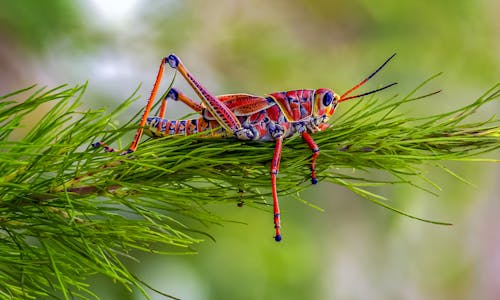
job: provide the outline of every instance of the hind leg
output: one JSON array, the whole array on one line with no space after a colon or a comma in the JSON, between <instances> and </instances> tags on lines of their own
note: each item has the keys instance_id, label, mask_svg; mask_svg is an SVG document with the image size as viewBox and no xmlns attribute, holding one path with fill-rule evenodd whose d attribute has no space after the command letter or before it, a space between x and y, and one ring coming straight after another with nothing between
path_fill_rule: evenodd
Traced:
<instances>
[{"instance_id":1,"label":"hind leg","mask_svg":"<svg viewBox=\"0 0 500 300\"><path fill-rule=\"evenodd\" d=\"M168 63L167 58L163 58L161 62L153 87L152 91L149 98L144 110L138 129L130 146L126 151L122 152L122 154L132 153L136 150L138 146L144 130L143 127L145 126L153 105L156 96L160 85L166 63ZM166 109L167 105L167 99L180 100L195 111L201 113L203 109L202 105L194 101L176 89L171 89L163 100L161 106L159 110L159 117L162 118L165 114ZM93 147L104 147L105 152L114 152L118 151L102 142L97 142L92 144Z\"/></svg>"},{"instance_id":2,"label":"hind leg","mask_svg":"<svg viewBox=\"0 0 500 300\"><path fill-rule=\"evenodd\" d=\"M199 97L207 111L212 115L220 126L226 131L229 136L233 136L239 139L246 140L252 140L255 136L253 131L242 127L241 123L233 112L225 103L214 96L190 73L178 57L174 54L170 54L166 59L171 67L177 70L185 79Z\"/></svg>"},{"instance_id":3,"label":"hind leg","mask_svg":"<svg viewBox=\"0 0 500 300\"><path fill-rule=\"evenodd\" d=\"M163 74L165 68L166 58L161 61L157 74L156 79L154 83L153 88L146 105L140 122L139 127L130 146L126 151L122 152L122 154L133 153L137 148L144 130L143 128L145 125L149 116L151 110L160 85ZM97 142L91 145L94 147L100 147L100 146L104 147L106 152L116 152L116 150L110 147L102 142ZM166 108L166 104L165 102L164 108Z\"/></svg>"}]
</instances>

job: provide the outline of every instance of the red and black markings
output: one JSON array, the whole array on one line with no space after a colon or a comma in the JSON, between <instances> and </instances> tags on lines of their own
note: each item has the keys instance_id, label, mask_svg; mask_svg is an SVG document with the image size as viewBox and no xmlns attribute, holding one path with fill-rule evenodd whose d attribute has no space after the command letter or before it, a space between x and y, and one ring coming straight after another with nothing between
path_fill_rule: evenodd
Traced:
<instances>
[{"instance_id":1,"label":"red and black markings","mask_svg":"<svg viewBox=\"0 0 500 300\"><path fill-rule=\"evenodd\" d=\"M188 135L207 132L206 137L234 137L246 140L252 139L262 141L275 141L275 148L270 168L271 186L273 202L273 213L276 241L281 241L280 211L277 192L277 178L280 164L283 140L296 133L300 133L303 139L311 150L311 180L313 184L317 183L316 172L316 160L319 154L319 148L309 134L325 129L329 126L328 119L333 113L337 104L347 100L357 98L383 90L395 84L390 84L378 89L365 93L348 96L355 90L363 85L386 65L395 56L393 55L366 78L339 97L328 89L321 89L313 90L303 89L272 93L265 97L261 97L248 94L235 94L216 97L209 93L192 75L184 66L176 55L172 54L162 60L154 85L138 129L128 150L121 154L127 154L135 151L139 143L144 130L153 137L168 135ZM169 120L163 119L166 108L165 99L160 109L159 117L149 117L160 83L164 70L164 66L167 62L172 68L176 68L200 98L204 105L199 104L173 89L168 95L183 102L201 115L199 119L181 120ZM96 147L103 146L108 153L116 151L102 142L92 144Z\"/></svg>"},{"instance_id":2,"label":"red and black markings","mask_svg":"<svg viewBox=\"0 0 500 300\"><path fill-rule=\"evenodd\" d=\"M290 122L295 122L303 120L311 116L312 114L312 103L314 92L316 90L291 90L293 91L280 92L269 94L269 97L278 105L281 110L285 115L286 119Z\"/></svg>"}]
</instances>

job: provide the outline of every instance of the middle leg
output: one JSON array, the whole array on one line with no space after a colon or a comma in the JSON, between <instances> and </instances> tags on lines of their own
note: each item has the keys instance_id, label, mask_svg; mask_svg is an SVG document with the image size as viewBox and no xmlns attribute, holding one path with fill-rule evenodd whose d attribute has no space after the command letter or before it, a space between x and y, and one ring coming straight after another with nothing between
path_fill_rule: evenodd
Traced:
<instances>
[{"instance_id":1,"label":"middle leg","mask_svg":"<svg viewBox=\"0 0 500 300\"><path fill-rule=\"evenodd\" d=\"M278 242L282 240L280 229L280 212L277 193L277 176L279 169L282 149L282 145L283 137L279 137L276 139L276 143L273 158L271 165L270 171L272 188L273 206L274 218L274 225L276 234L274 238Z\"/></svg>"}]
</instances>

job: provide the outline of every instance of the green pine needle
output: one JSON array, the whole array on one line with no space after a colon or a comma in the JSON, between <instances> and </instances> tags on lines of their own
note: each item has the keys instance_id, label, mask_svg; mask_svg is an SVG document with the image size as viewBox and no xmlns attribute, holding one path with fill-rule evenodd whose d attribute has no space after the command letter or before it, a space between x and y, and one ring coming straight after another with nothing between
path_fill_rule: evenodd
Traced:
<instances>
[{"instance_id":1,"label":"green pine needle","mask_svg":"<svg viewBox=\"0 0 500 300\"><path fill-rule=\"evenodd\" d=\"M129 134L136 129L141 111L125 125L112 127L118 116L137 98L133 95L111 113L100 110L81 111L80 106L86 85L70 88L62 86L51 90L28 88L0 97L0 296L4 298L31 299L42 297L64 298L97 298L86 280L91 275L102 274L132 290L137 289L147 298L146 288L153 289L132 274L123 264L138 252L165 254L195 253L196 245L210 236L206 224L221 224L227 221L208 210L207 205L213 203L226 203L233 205L241 201L252 206L268 205L270 194L269 166L274 147L274 143L243 142L232 139L204 139L199 136L164 138L144 141L134 154L123 156L91 148L90 143L102 140L113 145L123 137L122 146L130 142ZM382 100L372 97L354 101L349 109L341 108L334 117L329 130L315 134L314 138L321 150L317 165L318 178L343 186L377 204L409 217L438 224L448 224L410 215L388 205L385 198L371 191L370 187L391 184L408 184L433 193L437 187L422 173L426 165L440 166L451 175L464 180L439 163L443 161L498 161L477 156L500 148L500 127L496 117L483 121L469 121L469 117L478 109L500 97L500 83L494 86L475 101L454 111L419 117L404 112L404 105L432 95L415 96L425 83L406 96ZM310 151L299 137L285 140L278 183L279 194L293 196L309 186L310 176L309 165ZM48 101L54 106L21 138L13 137L23 125L30 123L31 113ZM382 180L370 175L374 169L390 175L391 179ZM23 99L19 104L12 98ZM423 180L427 185L416 184Z\"/></svg>"}]
</instances>

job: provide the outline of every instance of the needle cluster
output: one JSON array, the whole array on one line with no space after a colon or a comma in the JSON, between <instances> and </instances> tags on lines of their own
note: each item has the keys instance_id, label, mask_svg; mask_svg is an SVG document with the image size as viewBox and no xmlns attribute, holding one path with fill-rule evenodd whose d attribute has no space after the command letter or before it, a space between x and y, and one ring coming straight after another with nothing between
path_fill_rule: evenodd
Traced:
<instances>
[{"instance_id":1,"label":"needle cluster","mask_svg":"<svg viewBox=\"0 0 500 300\"><path fill-rule=\"evenodd\" d=\"M231 139L210 140L197 136L164 138L144 141L135 153L123 156L91 148L92 143L101 140L114 145L123 138L123 145L127 146L130 134L136 129L140 112L126 124L112 127L116 119L137 98L133 95L111 113L100 110L82 110L80 101L86 90L84 86L62 87L49 90L31 87L0 97L0 297L17 299L58 298L97 298L87 280L94 274L104 275L130 289L137 289L147 297L145 289L150 287L128 270L124 263L140 252L163 254L195 253L196 245L211 236L207 225L225 223L223 219L207 209L207 204L222 203L233 205L243 202L249 206L268 205L270 198L269 166L274 147L273 143L246 143ZM317 165L317 178L341 185L380 205L417 219L388 205L381 196L369 190L369 186L399 183L428 189L414 183L416 178L425 178L422 171L427 164L442 166L441 162L453 160L465 161L488 160L477 156L500 148L500 121L494 117L483 121L469 121L469 117L478 109L500 97L500 84L496 84L476 100L454 111L417 117L401 112L408 103L423 100L423 96L415 96L421 86L407 96L381 100L377 94L357 100L348 110L338 110L329 129L313 136L321 150ZM309 150L299 137L285 140L278 183L279 195L294 195L309 186ZM34 111L47 102L53 107L35 124L30 124ZM388 174L392 179L384 181L370 176L371 170L378 170ZM31 128L22 137L15 137L23 126ZM361 170L356 173L342 171L351 169ZM14 98L23 100L15 103Z\"/></svg>"}]
</instances>

